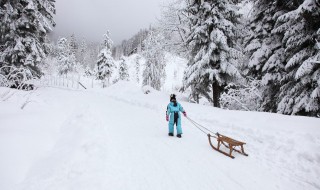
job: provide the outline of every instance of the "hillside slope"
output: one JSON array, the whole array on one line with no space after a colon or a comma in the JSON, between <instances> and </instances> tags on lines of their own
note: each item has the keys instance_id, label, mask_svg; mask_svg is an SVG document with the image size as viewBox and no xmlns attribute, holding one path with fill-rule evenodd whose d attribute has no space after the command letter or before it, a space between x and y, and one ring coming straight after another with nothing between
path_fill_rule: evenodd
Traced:
<instances>
[{"instance_id":1,"label":"hillside slope","mask_svg":"<svg viewBox=\"0 0 320 190\"><path fill-rule=\"evenodd\" d=\"M182 125L184 132L182 139L168 136L165 118L165 110L170 95L154 91L149 94L143 94L142 90L131 83L120 82L104 90L71 91L54 88L41 88L31 93L15 91L7 88L0 88L0 179L0 189L35 190L75 189L79 190L120 189L185 189L257 190L270 190L279 189L283 190L320 189L320 153L315 151L320 149L320 130L319 119L263 113L220 110L211 107L181 102L190 117L210 129L246 142L245 148L249 158L235 153L236 159L231 159L214 151L208 144L207 137L184 118Z\"/></svg>"}]
</instances>

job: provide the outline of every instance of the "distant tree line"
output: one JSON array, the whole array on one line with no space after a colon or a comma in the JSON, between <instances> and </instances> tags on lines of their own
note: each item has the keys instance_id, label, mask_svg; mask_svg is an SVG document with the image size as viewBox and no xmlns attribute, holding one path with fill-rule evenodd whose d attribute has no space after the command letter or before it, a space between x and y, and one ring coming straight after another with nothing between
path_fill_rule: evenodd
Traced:
<instances>
[{"instance_id":1,"label":"distant tree line","mask_svg":"<svg viewBox=\"0 0 320 190\"><path fill-rule=\"evenodd\" d=\"M115 46L112 51L112 53L113 57L117 60L121 58L123 56L128 56L134 53L141 53L141 52L143 48L143 42L148 36L151 30L151 26L150 29L141 29L137 34L133 35L130 39L126 40L123 40L120 45Z\"/></svg>"}]
</instances>

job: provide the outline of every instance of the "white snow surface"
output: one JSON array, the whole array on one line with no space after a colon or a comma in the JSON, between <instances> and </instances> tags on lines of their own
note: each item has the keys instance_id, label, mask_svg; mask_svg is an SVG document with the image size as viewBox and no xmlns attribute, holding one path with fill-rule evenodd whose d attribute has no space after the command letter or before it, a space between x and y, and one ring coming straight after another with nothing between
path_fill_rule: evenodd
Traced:
<instances>
[{"instance_id":1,"label":"white snow surface","mask_svg":"<svg viewBox=\"0 0 320 190\"><path fill-rule=\"evenodd\" d=\"M0 190L103 190L107 189L162 190L193 190L197 189L206 190L212 189L219 190L313 190L320 189L320 119L314 118L278 115L279 114L223 110L207 106L188 103L178 98L190 117L211 130L246 142L245 151L250 155L246 157L234 152L235 160L227 157L213 150L209 145L207 136L196 128L184 118L182 118L183 138L169 137L165 113L170 94L153 90L148 94L144 94L142 89L135 84L128 82L120 82L105 89L73 90L54 88L40 88L31 92L26 92L0 87Z\"/></svg>"}]
</instances>

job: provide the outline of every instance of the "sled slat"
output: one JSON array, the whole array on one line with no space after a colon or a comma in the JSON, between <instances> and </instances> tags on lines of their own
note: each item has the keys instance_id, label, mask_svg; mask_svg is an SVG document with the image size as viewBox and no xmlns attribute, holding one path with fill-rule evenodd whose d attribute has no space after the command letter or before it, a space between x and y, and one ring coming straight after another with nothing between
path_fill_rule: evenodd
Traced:
<instances>
[{"instance_id":1,"label":"sled slat","mask_svg":"<svg viewBox=\"0 0 320 190\"><path fill-rule=\"evenodd\" d=\"M218 143L217 148L212 144L211 137L215 137L208 134L208 136L209 142L211 147L215 150L231 158L235 158L236 157L232 156L232 152L235 151L245 156L249 156L244 151L243 145L246 144L246 143L239 141L236 140L226 136L222 135L218 133L217 132L217 137L214 138L216 138ZM220 150L221 144L222 144L228 148L229 148L229 153L223 152L224 151ZM238 146L241 148L241 151L234 148ZM224 144L227 143L228 145Z\"/></svg>"}]
</instances>

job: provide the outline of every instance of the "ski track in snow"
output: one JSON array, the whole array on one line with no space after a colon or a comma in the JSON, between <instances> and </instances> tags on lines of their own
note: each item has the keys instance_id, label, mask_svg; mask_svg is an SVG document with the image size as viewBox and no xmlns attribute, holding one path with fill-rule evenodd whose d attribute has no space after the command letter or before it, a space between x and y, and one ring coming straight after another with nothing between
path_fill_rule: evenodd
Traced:
<instances>
[{"instance_id":1,"label":"ski track in snow","mask_svg":"<svg viewBox=\"0 0 320 190\"><path fill-rule=\"evenodd\" d=\"M181 102L190 117L210 129L246 142L245 149L249 156L247 157L234 153L236 159L231 159L213 150L209 145L206 135L195 128L184 118L182 122L184 133L182 139L167 136L167 126L164 115L168 96L159 92L154 92L149 95L143 95L140 89L136 89L129 84L123 83L104 90L74 91L47 88L38 90L33 96L34 101L24 109L33 112L40 107L43 113L52 114L57 114L62 121L54 123L52 128L56 127L52 144L42 149L43 153L29 162L29 167L22 180L16 180L14 185L4 186L0 181L0 186L18 190L54 190L75 189L79 190L120 189L180 189L255 190L283 190L320 189L320 184L317 178L320 174L320 154L316 152L320 147L320 140L319 129L315 130L317 119L313 118L291 117L265 113L254 113L223 110ZM302 130L301 124L307 121L313 125L310 129ZM16 99L21 104L20 97L12 97L12 101ZM45 118L48 124L55 119ZM291 129L286 122L296 125ZM0 150L4 146L0 140ZM0 106L8 102L0 102ZM0 132L6 127L1 126ZM0 113L5 113L0 107ZM0 176L6 175L1 171Z\"/></svg>"}]
</instances>

